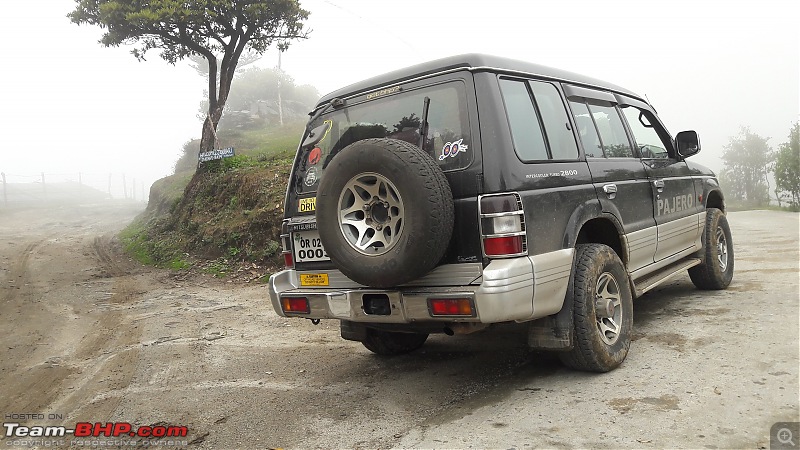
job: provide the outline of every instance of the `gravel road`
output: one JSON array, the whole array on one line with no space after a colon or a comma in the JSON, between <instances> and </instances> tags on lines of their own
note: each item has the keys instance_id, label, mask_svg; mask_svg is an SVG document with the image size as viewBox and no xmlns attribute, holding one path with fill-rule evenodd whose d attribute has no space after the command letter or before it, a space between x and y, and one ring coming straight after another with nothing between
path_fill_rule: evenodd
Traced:
<instances>
[{"instance_id":1,"label":"gravel road","mask_svg":"<svg viewBox=\"0 0 800 450\"><path fill-rule=\"evenodd\" d=\"M114 235L140 211L133 204L110 203L21 210L0 210L0 411L9 423L74 426L76 422L130 422L136 426L165 424L188 426L187 448L513 448L545 447L666 448L768 448L771 424L781 421L800 421L798 362L800 283L799 214L765 211L729 213L735 243L736 271L732 286L726 291L700 292L684 274L635 301L634 341L626 362L614 372L598 375L565 370L552 356L527 351L524 327L508 326L469 336L433 336L421 351L397 358L377 358L357 343L340 340L337 322L326 321L316 326L305 320L280 318L271 310L264 283L232 283L209 276L188 276L140 266L120 254ZM31 443L22 438L5 438L2 445L12 449ZM43 414L45 419L18 419L27 414Z\"/></svg>"}]
</instances>

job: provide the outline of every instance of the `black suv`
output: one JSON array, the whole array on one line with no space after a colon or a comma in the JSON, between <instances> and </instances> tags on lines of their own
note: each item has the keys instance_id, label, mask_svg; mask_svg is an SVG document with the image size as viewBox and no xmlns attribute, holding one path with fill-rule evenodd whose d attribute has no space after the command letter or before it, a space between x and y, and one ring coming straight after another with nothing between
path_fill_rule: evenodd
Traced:
<instances>
[{"instance_id":1,"label":"black suv","mask_svg":"<svg viewBox=\"0 0 800 450\"><path fill-rule=\"evenodd\" d=\"M340 320L342 338L358 341L375 353L389 355L410 352L422 346L430 333L461 334L479 331L497 322L527 322L531 348L559 351L563 362L573 368L602 372L614 369L624 360L631 342L632 299L686 269L699 289L725 289L733 276L733 247L722 193L713 172L685 159L701 150L696 131L683 131L673 139L645 98L620 87L566 71L487 55L469 54L425 63L354 84L323 97L312 114L295 159L287 190L282 240L286 269L270 277L270 298L280 316Z\"/></svg>"}]
</instances>

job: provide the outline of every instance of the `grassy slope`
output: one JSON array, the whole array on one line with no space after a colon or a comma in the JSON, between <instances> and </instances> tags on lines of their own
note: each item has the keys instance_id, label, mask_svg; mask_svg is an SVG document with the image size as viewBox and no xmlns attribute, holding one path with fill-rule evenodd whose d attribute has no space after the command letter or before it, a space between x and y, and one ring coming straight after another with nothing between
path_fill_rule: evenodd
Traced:
<instances>
[{"instance_id":1,"label":"grassy slope","mask_svg":"<svg viewBox=\"0 0 800 450\"><path fill-rule=\"evenodd\" d=\"M298 123L270 129L255 130L220 133L220 141L226 146L234 146L236 157L204 164L202 171L183 171L157 181L152 187L147 210L122 232L121 237L127 251L142 263L175 269L198 266L219 276L231 271L236 263L249 262L254 266L271 268L281 265L279 237L285 190L292 160L303 125Z\"/></svg>"}]
</instances>

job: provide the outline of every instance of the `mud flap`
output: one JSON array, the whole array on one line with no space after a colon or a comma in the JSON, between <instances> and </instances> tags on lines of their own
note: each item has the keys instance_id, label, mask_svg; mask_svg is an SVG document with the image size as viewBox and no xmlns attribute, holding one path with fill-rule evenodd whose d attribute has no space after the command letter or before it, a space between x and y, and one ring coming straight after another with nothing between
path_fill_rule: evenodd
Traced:
<instances>
[{"instance_id":1,"label":"mud flap","mask_svg":"<svg viewBox=\"0 0 800 450\"><path fill-rule=\"evenodd\" d=\"M571 296L567 295L561 310L556 314L532 321L529 326L528 337L528 346L533 350L567 351L572 350L574 346L573 329L573 317L572 313L573 305Z\"/></svg>"},{"instance_id":2,"label":"mud flap","mask_svg":"<svg viewBox=\"0 0 800 450\"><path fill-rule=\"evenodd\" d=\"M340 327L341 337L346 340L354 341L359 342L363 342L367 336L366 327L360 324L351 321L341 320L340 323Z\"/></svg>"}]
</instances>

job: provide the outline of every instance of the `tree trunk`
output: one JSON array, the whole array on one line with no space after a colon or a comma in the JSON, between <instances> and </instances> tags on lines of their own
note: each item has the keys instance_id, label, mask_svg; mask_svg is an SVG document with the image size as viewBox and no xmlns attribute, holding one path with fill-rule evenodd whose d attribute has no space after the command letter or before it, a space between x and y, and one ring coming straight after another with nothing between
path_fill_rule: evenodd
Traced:
<instances>
[{"instance_id":1,"label":"tree trunk","mask_svg":"<svg viewBox=\"0 0 800 450\"><path fill-rule=\"evenodd\" d=\"M203 124L200 147L200 152L205 152L213 150L217 145L216 131L218 126L219 121L222 115L222 108L219 107L215 110L210 112Z\"/></svg>"},{"instance_id":2,"label":"tree trunk","mask_svg":"<svg viewBox=\"0 0 800 450\"><path fill-rule=\"evenodd\" d=\"M244 36L238 35L232 36L226 49L217 73L217 60L211 52L203 53L209 64L209 91L209 112L203 124L200 146L200 152L207 152L219 147L216 131L226 103L237 64L246 44L251 36L251 32Z\"/></svg>"}]
</instances>

